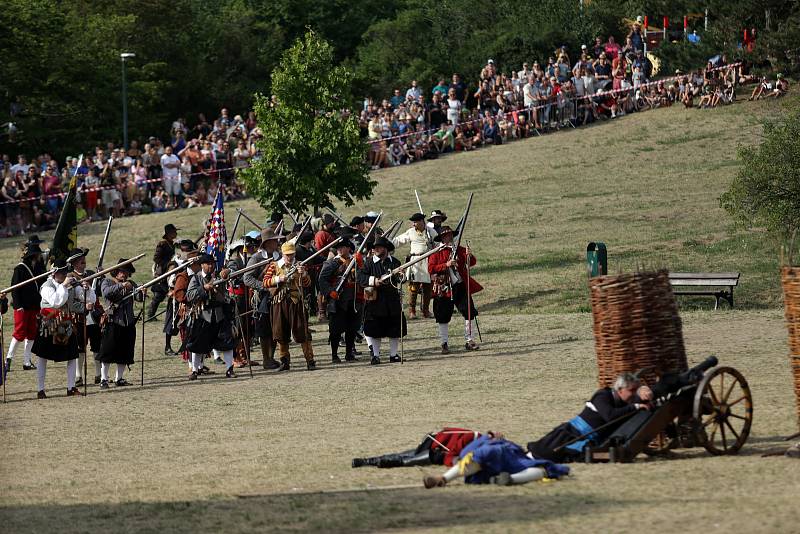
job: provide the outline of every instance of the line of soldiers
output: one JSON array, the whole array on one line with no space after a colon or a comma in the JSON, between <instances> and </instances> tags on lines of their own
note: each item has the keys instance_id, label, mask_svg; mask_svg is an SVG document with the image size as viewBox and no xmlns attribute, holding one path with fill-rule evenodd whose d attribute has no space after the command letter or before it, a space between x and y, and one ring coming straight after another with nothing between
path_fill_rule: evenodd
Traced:
<instances>
[{"instance_id":1,"label":"line of soldiers","mask_svg":"<svg viewBox=\"0 0 800 534\"><path fill-rule=\"evenodd\" d=\"M323 216L318 232L304 231L299 223L287 235L276 233L277 220L259 232L250 232L229 247L226 266L218 271L214 257L201 253L194 241L177 239L179 229L168 223L154 253L152 276L159 277L173 270L174 274L150 285L153 296L146 317L154 319L160 303L166 300L164 315L165 354L181 354L188 365L191 381L211 371L203 362L208 354L226 365L226 377L235 377L234 368L248 365L251 344L257 339L261 349L263 368L280 372L291 369L290 342L299 343L308 370L317 369L308 319L316 307L318 318L328 321L332 363L355 361L360 354L355 344L366 338L371 364L380 364L383 341L388 339L388 362L400 362L399 341L408 332L402 301L402 282L410 282L409 317L415 319L420 294L422 317L437 319L442 352L449 353L448 325L456 308L465 318L465 350L476 350L478 346L474 339L476 310L471 296L482 289L467 273L476 260L469 250L452 244L457 231L442 225L447 216L435 210L427 220L420 212L410 217L411 227L391 240L378 228L370 232L379 215L372 211L343 225L329 215ZM24 348L23 369L37 369L30 355L39 355L37 397L46 398L44 383L47 361L68 361L67 394L78 395L87 351L92 351L95 364L95 383L105 390L111 382L118 386L128 385L123 373L134 361L137 316L132 304L146 295L130 278L136 268L129 262L88 284L80 280L95 273L85 268L88 249L77 249L70 254L70 263L59 262L44 282L32 282L11 292L15 326L5 365L7 373L19 344ZM40 239L34 236L24 245L20 262L14 269L12 285L46 273ZM393 255L397 246L410 245L407 263L443 244L442 249L400 271L401 262ZM172 339L177 336L182 341L178 351L173 350ZM110 364L117 364L113 381L110 375ZM248 272L230 278L230 273L244 269ZM344 344L344 360L339 355Z\"/></svg>"}]
</instances>

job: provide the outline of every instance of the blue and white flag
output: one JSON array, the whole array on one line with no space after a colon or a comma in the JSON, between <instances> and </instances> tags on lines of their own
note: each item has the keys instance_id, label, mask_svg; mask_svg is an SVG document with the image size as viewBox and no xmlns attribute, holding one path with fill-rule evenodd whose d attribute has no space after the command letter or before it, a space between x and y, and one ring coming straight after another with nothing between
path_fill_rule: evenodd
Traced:
<instances>
[{"instance_id":1,"label":"blue and white flag","mask_svg":"<svg viewBox=\"0 0 800 534\"><path fill-rule=\"evenodd\" d=\"M209 233L205 253L216 257L217 269L223 269L225 260L225 251L227 240L227 236L225 227L222 188L220 185L211 212Z\"/></svg>"}]
</instances>

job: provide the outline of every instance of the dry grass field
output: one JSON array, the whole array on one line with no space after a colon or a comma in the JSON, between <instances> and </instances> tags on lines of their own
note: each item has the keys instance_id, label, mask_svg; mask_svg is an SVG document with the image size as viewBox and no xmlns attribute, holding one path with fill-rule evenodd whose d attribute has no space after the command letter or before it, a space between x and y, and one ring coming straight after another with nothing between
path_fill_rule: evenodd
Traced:
<instances>
[{"instance_id":1,"label":"dry grass field","mask_svg":"<svg viewBox=\"0 0 800 534\"><path fill-rule=\"evenodd\" d=\"M800 462L760 454L787 446L782 437L797 431L777 270L777 249L758 234L734 230L717 200L736 171L736 145L757 139L759 119L799 103L795 94L781 102L744 103L712 111L659 110L588 128L376 173L380 184L370 208L384 208L388 220L416 211L413 189L419 189L425 209L441 208L457 220L469 190L477 193L467 235L480 262L474 276L487 288L478 298L484 341L481 351L439 356L434 322L411 322L404 363L371 367L364 361L334 368L324 345L325 327L312 321L320 371L272 375L260 370L226 381L219 365L215 375L190 383L181 359L162 356L160 326L148 324L144 388L139 386L140 362L129 373L136 385L102 392L92 385L86 398L64 398L64 364L48 365L48 401L35 401L35 373L22 371L19 353L7 389L8 403L0 407L0 529L4 532L49 532L442 531L523 532L533 531L800 532ZM626 465L573 465L573 475L562 481L505 488L466 486L459 482L438 491L421 488L422 475L438 469L350 469L350 458L400 450L415 445L424 433L451 424L502 431L522 444L574 415L596 386L596 371L583 252L591 239L608 243L611 272L665 266L675 270L742 271L736 309L713 311L709 299L680 301L690 364L714 354L746 375L754 394L755 420L748 445L735 457L710 457L703 449L679 450L666 459L644 459ZM115 221L106 262L151 250L167 221L182 227L181 236L197 237L205 208ZM105 225L80 226L79 244L91 247L90 264L94 262ZM0 279L9 280L17 244L0 242ZM237 204L261 219L265 214L250 201ZM149 265L141 261L135 279L145 281ZM454 321L450 332L456 346L459 325Z\"/></svg>"}]
</instances>

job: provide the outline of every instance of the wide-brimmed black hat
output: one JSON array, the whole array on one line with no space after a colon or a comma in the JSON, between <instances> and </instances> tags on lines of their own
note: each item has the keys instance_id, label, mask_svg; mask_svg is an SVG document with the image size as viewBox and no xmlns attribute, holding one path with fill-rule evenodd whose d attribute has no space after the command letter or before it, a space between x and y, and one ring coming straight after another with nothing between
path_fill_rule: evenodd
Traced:
<instances>
[{"instance_id":1,"label":"wide-brimmed black hat","mask_svg":"<svg viewBox=\"0 0 800 534\"><path fill-rule=\"evenodd\" d=\"M111 276L115 277L117 272L122 271L127 272L129 275L135 273L135 268L132 262L120 266L111 271ZM128 258L120 258L117 263L119 264L128 260Z\"/></svg>"},{"instance_id":2,"label":"wide-brimmed black hat","mask_svg":"<svg viewBox=\"0 0 800 534\"><path fill-rule=\"evenodd\" d=\"M322 221L323 225L327 226L328 225L333 224L337 221L336 220L332 215L325 213L327 214L323 214L322 219Z\"/></svg>"},{"instance_id":3,"label":"wide-brimmed black hat","mask_svg":"<svg viewBox=\"0 0 800 534\"><path fill-rule=\"evenodd\" d=\"M70 262L74 261L80 258L85 258L89 252L89 248L78 248L80 247L74 249L67 254L67 257Z\"/></svg>"},{"instance_id":4,"label":"wide-brimmed black hat","mask_svg":"<svg viewBox=\"0 0 800 534\"><path fill-rule=\"evenodd\" d=\"M340 226L335 229L334 232L336 235L345 238L351 238L358 234L357 230L349 226Z\"/></svg>"},{"instance_id":5,"label":"wide-brimmed black hat","mask_svg":"<svg viewBox=\"0 0 800 534\"><path fill-rule=\"evenodd\" d=\"M425 220L425 215L421 213L414 213L409 217L409 221L414 221L414 222L422 220Z\"/></svg>"},{"instance_id":6,"label":"wide-brimmed black hat","mask_svg":"<svg viewBox=\"0 0 800 534\"><path fill-rule=\"evenodd\" d=\"M371 245L371 249L380 246L384 247L390 252L394 251L395 247L393 243L389 240L382 236L378 236Z\"/></svg>"},{"instance_id":7,"label":"wide-brimmed black hat","mask_svg":"<svg viewBox=\"0 0 800 534\"><path fill-rule=\"evenodd\" d=\"M26 245L35 244L39 244L44 243L44 240L42 240L35 234L29 236L26 242Z\"/></svg>"},{"instance_id":8,"label":"wide-brimmed black hat","mask_svg":"<svg viewBox=\"0 0 800 534\"><path fill-rule=\"evenodd\" d=\"M217 261L215 257L207 253L202 253L199 257L199 263L202 264L207 264L211 263L216 264Z\"/></svg>"},{"instance_id":9,"label":"wide-brimmed black hat","mask_svg":"<svg viewBox=\"0 0 800 534\"><path fill-rule=\"evenodd\" d=\"M189 251L194 250L198 247L197 246L192 240L188 239L184 239L180 241L178 245L180 249L184 251Z\"/></svg>"},{"instance_id":10,"label":"wide-brimmed black hat","mask_svg":"<svg viewBox=\"0 0 800 534\"><path fill-rule=\"evenodd\" d=\"M308 243L314 239L314 234L312 231L306 230L297 238L296 243L299 244L303 245L307 243Z\"/></svg>"},{"instance_id":11,"label":"wide-brimmed black hat","mask_svg":"<svg viewBox=\"0 0 800 534\"><path fill-rule=\"evenodd\" d=\"M434 241L439 242L441 242L441 236L445 234L452 234L454 238L459 232L455 230L448 226L442 226L437 236L434 237Z\"/></svg>"},{"instance_id":12,"label":"wide-brimmed black hat","mask_svg":"<svg viewBox=\"0 0 800 534\"><path fill-rule=\"evenodd\" d=\"M335 245L337 249L345 246L349 248L350 248L351 252L353 252L356 248L354 244L351 240L345 238Z\"/></svg>"},{"instance_id":13,"label":"wide-brimmed black hat","mask_svg":"<svg viewBox=\"0 0 800 534\"><path fill-rule=\"evenodd\" d=\"M43 252L40 247L38 243L25 243L24 248L23 257L30 257L36 254L42 254Z\"/></svg>"},{"instance_id":14,"label":"wide-brimmed black hat","mask_svg":"<svg viewBox=\"0 0 800 534\"><path fill-rule=\"evenodd\" d=\"M359 216L355 216L351 219L350 223L350 227L354 227L364 223L365 221L364 217Z\"/></svg>"},{"instance_id":15,"label":"wide-brimmed black hat","mask_svg":"<svg viewBox=\"0 0 800 534\"><path fill-rule=\"evenodd\" d=\"M164 226L164 236L165 236L170 233L177 233L179 229L174 225L170 223Z\"/></svg>"},{"instance_id":16,"label":"wide-brimmed black hat","mask_svg":"<svg viewBox=\"0 0 800 534\"><path fill-rule=\"evenodd\" d=\"M65 259L59 259L54 262L53 267L56 273L66 273L70 271L70 266Z\"/></svg>"},{"instance_id":17,"label":"wide-brimmed black hat","mask_svg":"<svg viewBox=\"0 0 800 534\"><path fill-rule=\"evenodd\" d=\"M428 218L428 222L433 222L432 220L436 217L440 217L442 222L446 221L447 217L445 213L439 210L433 210L430 217Z\"/></svg>"}]
</instances>

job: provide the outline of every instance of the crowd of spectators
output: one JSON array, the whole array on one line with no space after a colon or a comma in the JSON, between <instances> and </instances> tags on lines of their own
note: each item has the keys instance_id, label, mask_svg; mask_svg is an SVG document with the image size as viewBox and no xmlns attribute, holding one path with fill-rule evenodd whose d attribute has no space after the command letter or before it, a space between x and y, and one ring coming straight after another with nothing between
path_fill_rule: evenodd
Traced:
<instances>
[{"instance_id":1,"label":"crowd of spectators","mask_svg":"<svg viewBox=\"0 0 800 534\"><path fill-rule=\"evenodd\" d=\"M654 80L654 65L644 52L644 42L640 22L634 23L623 44L599 37L590 45L583 45L573 61L567 48L560 47L544 62L523 63L520 69L499 70L493 59L488 59L471 85L454 73L449 81L442 79L428 92L413 79L408 90L395 89L392 96L378 103L367 97L359 117L361 132L370 147L368 158L373 170L436 157L446 152L463 151L611 119L631 113L681 103L686 107L708 108L734 102L738 84L757 83L750 99L782 96L789 86L780 74L774 83L748 75L739 63L729 65L724 55L712 57L704 69ZM256 154L255 141L262 135L252 110L245 119L223 108L212 124L201 113L190 128L182 117L172 123L168 144L153 136L143 143L133 139L127 150L110 143L96 149L81 161L69 156L61 167L49 154L42 154L29 163L22 154L15 163L5 154L0 163L0 237L50 228L55 224L70 180L77 174L79 220L95 220L211 204L222 182L227 200L244 195L234 170L248 166Z\"/></svg>"},{"instance_id":2,"label":"crowd of spectators","mask_svg":"<svg viewBox=\"0 0 800 534\"><path fill-rule=\"evenodd\" d=\"M545 62L523 63L520 69L499 70L493 59L488 59L473 84L466 84L457 73L449 81L442 79L429 91L424 91L414 79L407 90L394 89L392 97L378 101L366 98L359 118L362 134L370 145L369 159L373 169L406 164L423 159L433 159L446 152L472 150L482 147L619 117L631 113L681 103L687 107L705 108L734 102L736 85L756 81L745 74L740 64L729 64L724 55L714 56L705 68L654 80L654 66L645 53L641 24L636 22L622 45L611 36L604 41L600 36L590 45L583 45L574 59L565 47L558 48ZM785 79L780 86L785 93Z\"/></svg>"},{"instance_id":3,"label":"crowd of spectators","mask_svg":"<svg viewBox=\"0 0 800 534\"><path fill-rule=\"evenodd\" d=\"M69 157L61 164L48 154L42 154L29 162L25 155L19 155L14 163L8 155L3 155L0 164L2 183L0 190L0 236L10 236L52 228L56 223L72 178L77 175L79 220L97 221L112 215L116 217L212 204L221 183L226 200L243 196L243 190L236 178L235 169L247 167L256 153L254 144L261 134L252 111L244 119L238 115L232 117L227 109L223 107L218 118L210 123L202 113L190 128L182 117L172 123L168 143L154 136L143 143L132 139L127 150L112 143L97 147L80 161L78 157Z\"/></svg>"}]
</instances>

